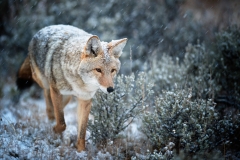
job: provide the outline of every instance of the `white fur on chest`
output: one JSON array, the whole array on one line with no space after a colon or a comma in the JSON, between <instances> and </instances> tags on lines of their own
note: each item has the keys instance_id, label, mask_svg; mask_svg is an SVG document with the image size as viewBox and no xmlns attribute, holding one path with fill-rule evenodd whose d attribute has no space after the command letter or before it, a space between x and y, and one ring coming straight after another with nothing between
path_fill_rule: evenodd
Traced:
<instances>
[{"instance_id":1,"label":"white fur on chest","mask_svg":"<svg viewBox=\"0 0 240 160\"><path fill-rule=\"evenodd\" d=\"M100 86L98 82L95 78L89 78L89 77L83 80L83 83L79 83L76 79L68 77L69 78L66 78L68 82L71 86L72 89L70 90L60 90L60 93L63 95L73 95L83 100L88 100L92 98L95 94L97 90L98 90Z\"/></svg>"},{"instance_id":2,"label":"white fur on chest","mask_svg":"<svg viewBox=\"0 0 240 160\"><path fill-rule=\"evenodd\" d=\"M74 90L69 91L71 90L60 90L60 93L63 95L72 95L77 97L83 100L89 100L90 99L95 95L96 91L94 92L87 92L82 90L78 90L77 92Z\"/></svg>"}]
</instances>

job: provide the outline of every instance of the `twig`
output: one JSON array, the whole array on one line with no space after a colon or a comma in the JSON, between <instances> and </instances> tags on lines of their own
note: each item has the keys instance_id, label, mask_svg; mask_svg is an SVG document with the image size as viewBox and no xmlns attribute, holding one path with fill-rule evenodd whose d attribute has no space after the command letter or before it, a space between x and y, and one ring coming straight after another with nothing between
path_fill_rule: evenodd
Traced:
<instances>
[{"instance_id":1,"label":"twig","mask_svg":"<svg viewBox=\"0 0 240 160\"><path fill-rule=\"evenodd\" d=\"M10 122L7 118L3 116L4 120L5 118L6 120L10 125L13 129L15 135L16 135L16 131L12 123L10 123Z\"/></svg>"}]
</instances>

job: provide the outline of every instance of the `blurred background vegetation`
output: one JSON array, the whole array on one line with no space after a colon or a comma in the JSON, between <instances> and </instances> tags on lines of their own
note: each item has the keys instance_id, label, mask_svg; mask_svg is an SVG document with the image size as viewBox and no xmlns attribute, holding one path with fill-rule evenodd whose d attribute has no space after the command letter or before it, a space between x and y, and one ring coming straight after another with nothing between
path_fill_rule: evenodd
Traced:
<instances>
[{"instance_id":1,"label":"blurred background vegetation","mask_svg":"<svg viewBox=\"0 0 240 160\"><path fill-rule=\"evenodd\" d=\"M198 40L210 46L214 43L215 35L220 30L235 24L239 25L239 2L235 0L229 2L224 0L205 0L201 1L193 0L160 0L120 1L108 0L92 1L82 0L74 1L58 0L48 1L44 0L40 1L30 0L0 0L0 30L1 72L0 70L1 77L9 77L13 79L18 68L27 54L27 46L32 37L37 31L46 26L56 24L69 24L83 29L90 33L98 35L104 41L125 37L129 38L128 45L125 49L125 53L122 58L124 63L129 63L130 57L130 49L132 52L132 61L133 71L142 70L144 61L152 62L152 59L159 58L165 53L173 58L177 57L182 61L185 54L185 48L188 43L196 44ZM123 66L122 73L128 73L132 70Z\"/></svg>"},{"instance_id":2,"label":"blurred background vegetation","mask_svg":"<svg viewBox=\"0 0 240 160\"><path fill-rule=\"evenodd\" d=\"M110 41L114 39L127 37L129 39L121 59L122 64L121 73L127 75L145 70L147 81L154 83L152 101L157 96L166 94L166 100L169 93L162 90L174 90L177 88L191 89L192 94L191 98L195 100L201 99L205 100L210 99L217 103L216 108L221 114L218 116L225 118L233 113L238 114L240 107L240 6L240 2L236 0L143 0L128 1L126 0L121 1L113 0L95 0L91 1L85 0L71 1L61 0L43 1L29 0L0 0L0 77L0 97L4 96L2 91L5 84L11 84L14 89L15 76L18 69L27 55L28 44L34 34L43 27L55 24L69 24L85 30L90 33L98 35L102 41ZM226 130L228 134L224 131L225 139L218 138L217 143L232 141L236 141L234 145L227 144L231 151L237 151L240 147L235 138L240 138L239 127L233 127L230 134L230 129ZM218 133L219 130L213 127L214 133ZM231 122L234 126L239 124L238 120L236 123ZM159 101L156 107L162 106ZM217 122L215 126L221 125ZM165 113L172 113L172 110ZM149 102L150 105L155 102ZM153 124L150 121L148 125Z\"/></svg>"}]
</instances>

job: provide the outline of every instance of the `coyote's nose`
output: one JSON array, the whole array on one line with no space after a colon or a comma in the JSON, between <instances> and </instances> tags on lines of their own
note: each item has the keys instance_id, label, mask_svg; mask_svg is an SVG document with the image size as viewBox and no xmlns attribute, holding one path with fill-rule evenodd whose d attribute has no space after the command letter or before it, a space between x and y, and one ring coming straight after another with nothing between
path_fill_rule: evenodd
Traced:
<instances>
[{"instance_id":1,"label":"coyote's nose","mask_svg":"<svg viewBox=\"0 0 240 160\"><path fill-rule=\"evenodd\" d=\"M112 87L108 87L107 90L109 93L113 92L114 90L114 88Z\"/></svg>"}]
</instances>

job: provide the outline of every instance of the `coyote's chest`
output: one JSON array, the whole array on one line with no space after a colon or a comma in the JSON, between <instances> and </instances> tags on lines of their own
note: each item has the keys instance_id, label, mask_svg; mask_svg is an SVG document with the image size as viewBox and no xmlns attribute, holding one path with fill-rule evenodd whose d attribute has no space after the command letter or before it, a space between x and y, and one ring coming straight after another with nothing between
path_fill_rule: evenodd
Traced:
<instances>
[{"instance_id":1,"label":"coyote's chest","mask_svg":"<svg viewBox=\"0 0 240 160\"><path fill-rule=\"evenodd\" d=\"M78 90L60 90L60 93L63 95L73 95L83 100L87 100L91 99L94 95L96 91L94 92L87 92L81 89L76 89Z\"/></svg>"}]
</instances>

